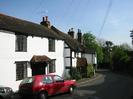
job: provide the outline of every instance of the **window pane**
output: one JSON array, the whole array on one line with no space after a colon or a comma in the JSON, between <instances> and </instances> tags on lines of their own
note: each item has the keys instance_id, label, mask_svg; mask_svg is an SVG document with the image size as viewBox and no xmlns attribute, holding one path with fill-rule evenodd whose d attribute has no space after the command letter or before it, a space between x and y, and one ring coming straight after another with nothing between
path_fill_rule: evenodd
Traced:
<instances>
[{"instance_id":1,"label":"window pane","mask_svg":"<svg viewBox=\"0 0 133 99\"><path fill-rule=\"evenodd\" d=\"M16 80L21 80L25 78L26 76L27 78L27 62L16 62Z\"/></svg>"},{"instance_id":2,"label":"window pane","mask_svg":"<svg viewBox=\"0 0 133 99\"><path fill-rule=\"evenodd\" d=\"M43 83L48 83L48 84L53 82L52 78L49 76L48 76L43 79Z\"/></svg>"},{"instance_id":3,"label":"window pane","mask_svg":"<svg viewBox=\"0 0 133 99\"><path fill-rule=\"evenodd\" d=\"M55 68L56 67L55 64L55 60L52 60L49 65L49 73L54 73L56 71Z\"/></svg>"},{"instance_id":4,"label":"window pane","mask_svg":"<svg viewBox=\"0 0 133 99\"><path fill-rule=\"evenodd\" d=\"M23 52L27 51L27 37L23 35L16 35L16 48L15 46L16 49L14 50L19 51L23 51Z\"/></svg>"},{"instance_id":5,"label":"window pane","mask_svg":"<svg viewBox=\"0 0 133 99\"><path fill-rule=\"evenodd\" d=\"M64 80L59 76L54 76L54 81L59 81Z\"/></svg>"},{"instance_id":6,"label":"window pane","mask_svg":"<svg viewBox=\"0 0 133 99\"><path fill-rule=\"evenodd\" d=\"M50 52L54 52L55 50L55 40L51 39L49 39L49 50Z\"/></svg>"},{"instance_id":7,"label":"window pane","mask_svg":"<svg viewBox=\"0 0 133 99\"><path fill-rule=\"evenodd\" d=\"M21 83L21 84L32 83L34 79L33 77L28 77L30 78L25 78Z\"/></svg>"}]
</instances>

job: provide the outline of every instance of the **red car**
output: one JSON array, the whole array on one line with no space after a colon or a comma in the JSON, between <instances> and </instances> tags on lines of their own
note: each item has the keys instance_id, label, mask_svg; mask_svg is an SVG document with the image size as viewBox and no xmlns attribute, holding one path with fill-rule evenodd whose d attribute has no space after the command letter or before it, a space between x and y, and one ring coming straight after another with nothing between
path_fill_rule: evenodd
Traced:
<instances>
[{"instance_id":1,"label":"red car","mask_svg":"<svg viewBox=\"0 0 133 99\"><path fill-rule=\"evenodd\" d=\"M42 99L47 99L48 97L49 96L54 95L60 93L64 93L66 92L73 93L74 89L76 86L76 81L74 80L66 80L66 81L61 77L57 75L53 75L52 74L48 75L38 75L31 77L26 78L21 82L19 87L19 91L18 91L21 96L30 95L31 95L37 98Z\"/></svg>"}]
</instances>

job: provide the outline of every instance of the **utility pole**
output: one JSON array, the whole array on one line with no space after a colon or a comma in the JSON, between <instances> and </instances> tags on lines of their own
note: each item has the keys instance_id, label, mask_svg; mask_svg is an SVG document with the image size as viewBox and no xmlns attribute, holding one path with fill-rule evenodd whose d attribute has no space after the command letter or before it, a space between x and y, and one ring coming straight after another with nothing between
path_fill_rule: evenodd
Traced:
<instances>
[{"instance_id":1,"label":"utility pole","mask_svg":"<svg viewBox=\"0 0 133 99\"><path fill-rule=\"evenodd\" d=\"M129 31L131 32L130 36L132 39L132 46L133 44L133 30Z\"/></svg>"}]
</instances>

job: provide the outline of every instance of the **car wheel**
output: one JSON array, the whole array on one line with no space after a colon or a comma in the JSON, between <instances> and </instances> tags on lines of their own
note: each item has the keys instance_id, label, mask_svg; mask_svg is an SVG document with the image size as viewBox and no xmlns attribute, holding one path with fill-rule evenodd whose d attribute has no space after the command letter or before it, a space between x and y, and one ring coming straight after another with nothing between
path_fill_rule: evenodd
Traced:
<instances>
[{"instance_id":1,"label":"car wheel","mask_svg":"<svg viewBox=\"0 0 133 99\"><path fill-rule=\"evenodd\" d=\"M74 86L71 86L69 89L69 93L72 94L74 91Z\"/></svg>"},{"instance_id":2,"label":"car wheel","mask_svg":"<svg viewBox=\"0 0 133 99\"><path fill-rule=\"evenodd\" d=\"M41 92L39 95L39 99L48 99L48 96L46 92Z\"/></svg>"}]
</instances>

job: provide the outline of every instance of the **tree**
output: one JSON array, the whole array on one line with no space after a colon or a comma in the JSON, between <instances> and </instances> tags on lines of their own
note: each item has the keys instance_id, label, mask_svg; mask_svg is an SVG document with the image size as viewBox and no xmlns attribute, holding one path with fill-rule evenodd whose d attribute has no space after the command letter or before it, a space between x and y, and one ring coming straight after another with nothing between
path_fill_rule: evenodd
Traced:
<instances>
[{"instance_id":1,"label":"tree","mask_svg":"<svg viewBox=\"0 0 133 99\"><path fill-rule=\"evenodd\" d=\"M85 47L92 49L94 49L96 51L97 55L98 64L99 63L101 63L103 59L103 56L102 47L98 44L95 36L89 32L90 33L85 33L83 36L83 40Z\"/></svg>"},{"instance_id":2,"label":"tree","mask_svg":"<svg viewBox=\"0 0 133 99\"><path fill-rule=\"evenodd\" d=\"M132 51L131 45L130 47L127 43L123 43L123 44L119 46L123 48L123 49L128 51Z\"/></svg>"},{"instance_id":3,"label":"tree","mask_svg":"<svg viewBox=\"0 0 133 99\"><path fill-rule=\"evenodd\" d=\"M112 47L113 43L110 41L106 41L105 44L106 42L106 47L109 47L107 48Z\"/></svg>"},{"instance_id":4,"label":"tree","mask_svg":"<svg viewBox=\"0 0 133 99\"><path fill-rule=\"evenodd\" d=\"M83 41L85 46L89 48L95 48L97 45L96 38L93 34L89 33L85 33L83 36Z\"/></svg>"},{"instance_id":5,"label":"tree","mask_svg":"<svg viewBox=\"0 0 133 99\"><path fill-rule=\"evenodd\" d=\"M98 42L101 47L102 47L103 55L103 60L101 64L100 64L102 68L110 68L112 64L111 55L112 57L111 53L112 55L112 50L113 42L104 40L105 39L98 39Z\"/></svg>"},{"instance_id":6,"label":"tree","mask_svg":"<svg viewBox=\"0 0 133 99\"><path fill-rule=\"evenodd\" d=\"M113 42L109 41L106 41L105 44L106 44L105 49L105 53L104 51L105 55L104 53L106 62L108 65L110 69L112 66L112 59L111 61L112 56L111 53L112 55L112 50Z\"/></svg>"},{"instance_id":7,"label":"tree","mask_svg":"<svg viewBox=\"0 0 133 99\"><path fill-rule=\"evenodd\" d=\"M120 46L114 46L112 51L112 55L113 67L112 69L117 70L125 70L128 65L130 58L125 50L126 49L122 49L124 48Z\"/></svg>"}]
</instances>

